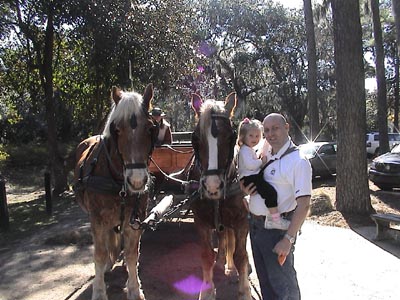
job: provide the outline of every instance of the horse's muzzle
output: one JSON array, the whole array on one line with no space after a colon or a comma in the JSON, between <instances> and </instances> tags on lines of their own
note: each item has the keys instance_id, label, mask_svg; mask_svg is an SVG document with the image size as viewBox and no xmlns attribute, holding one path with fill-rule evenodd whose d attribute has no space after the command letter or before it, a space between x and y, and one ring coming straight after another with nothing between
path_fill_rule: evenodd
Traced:
<instances>
[{"instance_id":1,"label":"horse's muzzle","mask_svg":"<svg viewBox=\"0 0 400 300\"><path fill-rule=\"evenodd\" d=\"M224 195L224 191L225 183L223 178L219 175L206 175L208 176L203 176L200 181L201 181L201 186L202 192L204 197L213 200L218 200L222 199Z\"/></svg>"},{"instance_id":2,"label":"horse's muzzle","mask_svg":"<svg viewBox=\"0 0 400 300\"><path fill-rule=\"evenodd\" d=\"M146 167L142 169L126 169L125 172L125 180L127 184L128 190L128 192L135 193L139 193L144 191L149 178L149 175Z\"/></svg>"}]
</instances>

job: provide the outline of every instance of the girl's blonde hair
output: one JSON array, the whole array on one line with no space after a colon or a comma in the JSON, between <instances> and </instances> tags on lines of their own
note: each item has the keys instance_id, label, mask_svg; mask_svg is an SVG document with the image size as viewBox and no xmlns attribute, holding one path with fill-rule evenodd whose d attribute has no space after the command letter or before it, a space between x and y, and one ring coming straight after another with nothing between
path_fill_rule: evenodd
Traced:
<instances>
[{"instance_id":1,"label":"girl's blonde hair","mask_svg":"<svg viewBox=\"0 0 400 300\"><path fill-rule=\"evenodd\" d=\"M257 129L260 131L261 135L262 135L263 130L263 126L261 122L259 120L255 119L251 120L247 118L244 119L244 120L240 122L238 132L237 144L239 147L243 145L244 144L244 140L246 135L250 130Z\"/></svg>"}]
</instances>

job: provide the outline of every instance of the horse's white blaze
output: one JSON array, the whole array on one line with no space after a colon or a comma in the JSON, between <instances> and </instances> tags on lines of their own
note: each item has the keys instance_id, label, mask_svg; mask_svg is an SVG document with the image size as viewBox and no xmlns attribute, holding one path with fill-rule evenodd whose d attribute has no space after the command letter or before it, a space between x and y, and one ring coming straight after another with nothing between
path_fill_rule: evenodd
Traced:
<instances>
[{"instance_id":1,"label":"horse's white blaze","mask_svg":"<svg viewBox=\"0 0 400 300\"><path fill-rule=\"evenodd\" d=\"M209 147L208 148L209 153L208 154L209 159L208 164L208 168L209 170L214 169L218 169L218 147L217 142L218 142L217 138L213 137L213 136L211 133L211 128L209 128L209 130L207 134L207 139Z\"/></svg>"},{"instance_id":2,"label":"horse's white blaze","mask_svg":"<svg viewBox=\"0 0 400 300\"><path fill-rule=\"evenodd\" d=\"M208 155L209 159L208 164L208 170L218 170L218 139L212 136L211 131L211 126L207 134L208 148ZM205 184L206 184L208 192L214 194L218 192L221 182L220 177L217 175L208 175L206 178Z\"/></svg>"}]
</instances>

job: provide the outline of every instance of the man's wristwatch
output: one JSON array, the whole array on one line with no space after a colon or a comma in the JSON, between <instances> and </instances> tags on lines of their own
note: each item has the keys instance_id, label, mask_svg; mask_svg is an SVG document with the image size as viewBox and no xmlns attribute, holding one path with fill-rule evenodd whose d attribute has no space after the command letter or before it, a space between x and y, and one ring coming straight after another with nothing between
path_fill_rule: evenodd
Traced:
<instances>
[{"instance_id":1,"label":"man's wristwatch","mask_svg":"<svg viewBox=\"0 0 400 300\"><path fill-rule=\"evenodd\" d=\"M291 244L294 244L295 240L295 237L293 237L287 233L283 236L287 239L288 239Z\"/></svg>"}]
</instances>

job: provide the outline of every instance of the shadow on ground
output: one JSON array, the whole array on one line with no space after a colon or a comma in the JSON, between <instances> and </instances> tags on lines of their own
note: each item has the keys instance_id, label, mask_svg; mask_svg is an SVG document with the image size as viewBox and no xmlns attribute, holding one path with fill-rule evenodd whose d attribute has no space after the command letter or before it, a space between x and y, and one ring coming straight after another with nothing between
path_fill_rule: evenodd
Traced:
<instances>
[{"instance_id":1,"label":"shadow on ground","mask_svg":"<svg viewBox=\"0 0 400 300\"><path fill-rule=\"evenodd\" d=\"M171 222L161 223L156 231L147 231L142 235L139 269L139 277L141 278L142 288L147 300L157 300L161 299L166 300L192 300L197 299L202 279L200 255L200 248L197 242L197 235L193 222ZM109 300L126 299L126 294L124 290L127 274L126 269L122 261L115 265L113 269L105 278ZM214 280L217 292L217 299L237 299L237 288L236 277L234 281L226 276L221 268L216 267L214 271ZM87 283L87 286L76 294L71 300L91 300L92 285ZM259 300L259 298L253 297L253 300Z\"/></svg>"}]
</instances>

